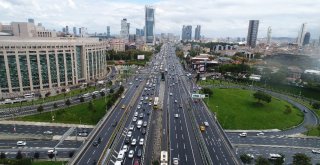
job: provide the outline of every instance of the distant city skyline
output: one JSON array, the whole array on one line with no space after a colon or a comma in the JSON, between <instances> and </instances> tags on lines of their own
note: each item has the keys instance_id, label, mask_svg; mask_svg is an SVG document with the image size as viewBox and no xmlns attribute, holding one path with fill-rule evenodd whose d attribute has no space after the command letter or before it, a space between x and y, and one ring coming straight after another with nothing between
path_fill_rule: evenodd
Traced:
<instances>
[{"instance_id":1,"label":"distant city skyline","mask_svg":"<svg viewBox=\"0 0 320 165\"><path fill-rule=\"evenodd\" d=\"M59 31L67 25L70 27L86 27L89 33L106 33L106 26L110 26L113 30L110 34L119 34L120 26L119 20L126 17L130 22L130 33L135 35L135 29L140 28L144 26L145 5L152 5L156 9L155 16L155 34L166 33L173 33L177 35L181 35L181 25L190 25L195 26L201 24L201 35L212 38L229 37L246 37L247 33L247 22L252 19L260 20L258 38L262 38L267 37L267 30L270 25L272 28L272 37L297 37L302 23L307 23L307 31L310 32L312 39L318 39L320 35L320 21L318 17L320 14L320 4L313 0L295 1L288 0L276 1L277 0L263 1L245 0L241 1L231 0L216 0L212 1L200 0L196 1L188 0L154 0L150 1L136 0L121 0L117 1L111 0L106 1L98 0L94 3L83 0L54 1L46 0L36 0L32 1L24 0L17 0L13 1L7 0L0 0L0 11L1 9L0 22L3 24L8 24L13 21L18 22L25 22L29 18L35 19L36 24L40 22L48 29Z\"/></svg>"}]
</instances>

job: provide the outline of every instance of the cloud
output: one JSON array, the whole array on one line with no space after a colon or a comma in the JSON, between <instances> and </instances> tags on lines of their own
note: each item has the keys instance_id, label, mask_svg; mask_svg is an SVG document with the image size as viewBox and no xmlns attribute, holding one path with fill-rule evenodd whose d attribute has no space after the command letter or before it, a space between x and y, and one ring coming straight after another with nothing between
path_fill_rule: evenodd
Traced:
<instances>
[{"instance_id":1,"label":"cloud","mask_svg":"<svg viewBox=\"0 0 320 165\"><path fill-rule=\"evenodd\" d=\"M311 38L317 38L320 34L320 0L270 0L266 1L262 0L195 0L154 0L148 2L156 8L155 21L156 19L156 33L169 32L181 35L181 31L182 25L193 25L193 30L197 24L202 26L202 34L208 37L246 37L249 19L256 19L260 20L259 37L265 37L268 26L272 26L272 36L283 36L296 37L301 24L307 22L307 30L311 32ZM120 28L120 22L122 18L127 18L131 25L131 33L135 33L135 28L143 28L144 24L144 3L148 3L141 0L97 0L93 1L83 0L70 0L66 1L60 0L0 0L0 21L3 23L9 23L12 21L24 21L28 18L33 18L38 22L42 22L46 28L60 30L65 26L87 27L90 32L106 32L106 26L111 26L111 33L115 34L119 34Z\"/></svg>"}]
</instances>

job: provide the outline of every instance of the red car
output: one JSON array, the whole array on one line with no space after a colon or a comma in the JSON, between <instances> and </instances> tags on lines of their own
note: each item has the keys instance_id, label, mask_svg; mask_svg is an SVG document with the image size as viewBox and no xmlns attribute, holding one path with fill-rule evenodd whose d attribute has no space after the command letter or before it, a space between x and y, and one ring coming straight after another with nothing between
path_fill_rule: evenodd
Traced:
<instances>
[{"instance_id":1,"label":"red car","mask_svg":"<svg viewBox=\"0 0 320 165\"><path fill-rule=\"evenodd\" d=\"M136 159L135 158L134 165L140 165L139 160L140 159Z\"/></svg>"}]
</instances>

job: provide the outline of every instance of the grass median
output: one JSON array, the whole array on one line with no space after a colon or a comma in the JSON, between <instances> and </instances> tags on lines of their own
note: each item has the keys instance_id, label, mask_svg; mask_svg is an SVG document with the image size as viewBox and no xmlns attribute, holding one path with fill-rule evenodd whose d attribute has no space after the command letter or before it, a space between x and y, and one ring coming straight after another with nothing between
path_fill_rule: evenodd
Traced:
<instances>
[{"instance_id":1,"label":"grass median","mask_svg":"<svg viewBox=\"0 0 320 165\"><path fill-rule=\"evenodd\" d=\"M295 126L299 124L303 121L303 113L301 112L286 101L281 100L272 97L272 101L269 103L257 103L253 96L253 91L238 89L213 89L213 96L210 96L208 106L212 111L217 113L218 120L224 129L241 129L248 130L252 129L256 130L267 129L279 129L281 130ZM291 113L285 113L287 106L291 107Z\"/></svg>"},{"instance_id":2,"label":"grass median","mask_svg":"<svg viewBox=\"0 0 320 165\"><path fill-rule=\"evenodd\" d=\"M90 107L89 102L88 102L77 105L71 106L63 109L51 112L45 112L40 114L34 115L18 118L15 119L17 120L24 121L45 122L52 122L52 115L54 115L54 122L57 123L64 123L81 124L79 123L84 124L93 125L97 124L102 117L106 114L106 104L104 96L103 98L97 99L92 101L92 105ZM110 99L110 96L107 96L106 99L107 103Z\"/></svg>"}]
</instances>

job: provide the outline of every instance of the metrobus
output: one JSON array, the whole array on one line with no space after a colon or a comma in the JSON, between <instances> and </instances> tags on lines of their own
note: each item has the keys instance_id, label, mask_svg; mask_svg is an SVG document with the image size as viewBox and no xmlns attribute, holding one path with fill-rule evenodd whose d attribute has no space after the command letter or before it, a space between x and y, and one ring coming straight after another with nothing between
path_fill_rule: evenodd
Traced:
<instances>
[{"instance_id":1,"label":"metrobus","mask_svg":"<svg viewBox=\"0 0 320 165\"><path fill-rule=\"evenodd\" d=\"M160 160L160 165L168 165L168 152L166 151L161 151Z\"/></svg>"},{"instance_id":2,"label":"metrobus","mask_svg":"<svg viewBox=\"0 0 320 165\"><path fill-rule=\"evenodd\" d=\"M159 105L158 106L159 102L159 97L155 97L154 100L154 104L153 105L154 109L157 109Z\"/></svg>"}]
</instances>

